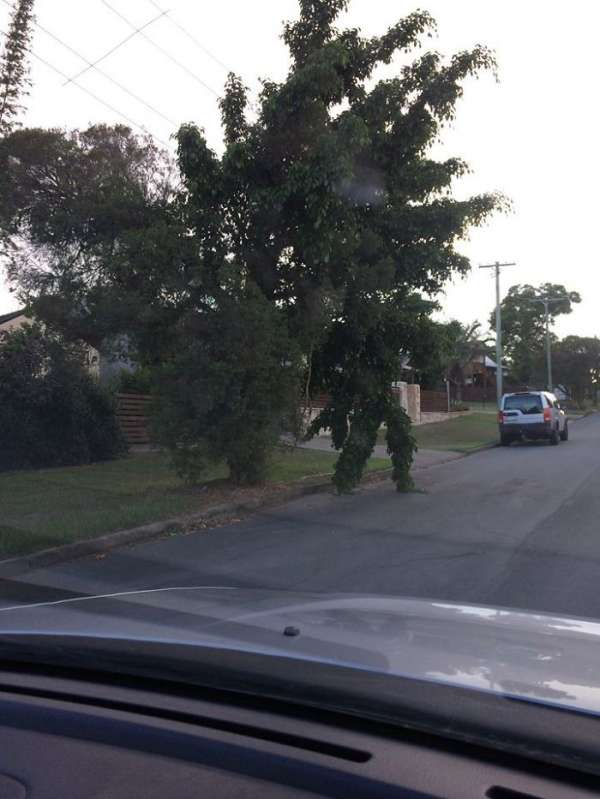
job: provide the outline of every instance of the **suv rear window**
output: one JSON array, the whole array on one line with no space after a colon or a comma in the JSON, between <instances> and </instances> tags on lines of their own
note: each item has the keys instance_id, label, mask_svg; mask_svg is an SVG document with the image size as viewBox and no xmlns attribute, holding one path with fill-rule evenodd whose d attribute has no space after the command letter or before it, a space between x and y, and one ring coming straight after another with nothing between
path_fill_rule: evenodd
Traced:
<instances>
[{"instance_id":1,"label":"suv rear window","mask_svg":"<svg viewBox=\"0 0 600 799\"><path fill-rule=\"evenodd\" d=\"M537 394L521 394L506 397L504 401L504 410L518 410L525 414L534 414L543 412L543 404L541 395Z\"/></svg>"}]
</instances>

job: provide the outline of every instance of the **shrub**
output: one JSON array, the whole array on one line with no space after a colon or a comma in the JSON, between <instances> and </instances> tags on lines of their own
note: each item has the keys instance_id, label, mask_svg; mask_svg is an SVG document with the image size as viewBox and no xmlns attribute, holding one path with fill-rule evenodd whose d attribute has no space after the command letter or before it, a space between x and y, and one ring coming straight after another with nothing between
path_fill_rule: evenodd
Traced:
<instances>
[{"instance_id":1,"label":"shrub","mask_svg":"<svg viewBox=\"0 0 600 799\"><path fill-rule=\"evenodd\" d=\"M174 464L180 476L192 483L199 480L208 462L226 461L232 481L239 484L256 484L264 481L270 457L290 416L290 409L298 403L299 389L296 379L295 359L283 316L249 285L238 296L221 298L219 305L204 315L193 315L181 321L172 355L165 359L157 374L157 410L154 422L155 435L171 452Z\"/></svg>"},{"instance_id":2,"label":"shrub","mask_svg":"<svg viewBox=\"0 0 600 799\"><path fill-rule=\"evenodd\" d=\"M451 407L451 412L465 412L470 410L470 406L463 402L455 401Z\"/></svg>"},{"instance_id":3,"label":"shrub","mask_svg":"<svg viewBox=\"0 0 600 799\"><path fill-rule=\"evenodd\" d=\"M111 387L116 393L149 395L152 391L152 376L150 370L139 366L135 371L131 371L124 369L119 372L111 383Z\"/></svg>"},{"instance_id":4,"label":"shrub","mask_svg":"<svg viewBox=\"0 0 600 799\"><path fill-rule=\"evenodd\" d=\"M8 470L84 464L114 458L125 452L126 448L116 417L112 398L85 369L82 349L75 345L68 345L52 334L43 332L39 326L33 325L4 335L0 341L0 470Z\"/></svg>"}]
</instances>

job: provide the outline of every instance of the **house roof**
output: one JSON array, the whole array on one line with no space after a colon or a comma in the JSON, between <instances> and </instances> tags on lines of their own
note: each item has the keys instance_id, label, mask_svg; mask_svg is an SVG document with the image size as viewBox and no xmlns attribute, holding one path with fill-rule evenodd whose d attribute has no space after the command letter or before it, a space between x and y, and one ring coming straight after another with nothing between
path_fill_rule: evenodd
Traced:
<instances>
[{"instance_id":1,"label":"house roof","mask_svg":"<svg viewBox=\"0 0 600 799\"><path fill-rule=\"evenodd\" d=\"M19 309L21 310L11 312L0 316L0 324L11 321L25 314L25 309Z\"/></svg>"}]
</instances>

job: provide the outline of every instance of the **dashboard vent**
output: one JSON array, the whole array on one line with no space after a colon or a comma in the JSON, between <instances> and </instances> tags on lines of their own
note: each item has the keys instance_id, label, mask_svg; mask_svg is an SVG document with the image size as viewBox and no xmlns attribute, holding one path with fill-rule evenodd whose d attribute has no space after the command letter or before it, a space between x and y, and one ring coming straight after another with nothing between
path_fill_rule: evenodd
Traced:
<instances>
[{"instance_id":1,"label":"dashboard vent","mask_svg":"<svg viewBox=\"0 0 600 799\"><path fill-rule=\"evenodd\" d=\"M487 799L544 799L541 797L528 793L521 792L516 790L500 786L493 786L487 790L485 795Z\"/></svg>"}]
</instances>

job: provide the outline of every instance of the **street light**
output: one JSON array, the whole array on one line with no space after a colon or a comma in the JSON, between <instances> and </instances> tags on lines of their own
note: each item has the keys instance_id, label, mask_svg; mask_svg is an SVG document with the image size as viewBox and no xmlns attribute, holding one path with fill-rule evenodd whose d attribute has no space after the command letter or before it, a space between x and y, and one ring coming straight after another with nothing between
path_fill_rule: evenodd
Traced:
<instances>
[{"instance_id":1,"label":"street light","mask_svg":"<svg viewBox=\"0 0 600 799\"><path fill-rule=\"evenodd\" d=\"M567 300L571 301L569 296L556 296L558 297L523 298L527 301L532 302L538 302L544 305L545 318L546 340L547 381L547 390L553 393L552 361L551 352L551 345L549 321L549 307L550 303L561 302Z\"/></svg>"}]
</instances>

